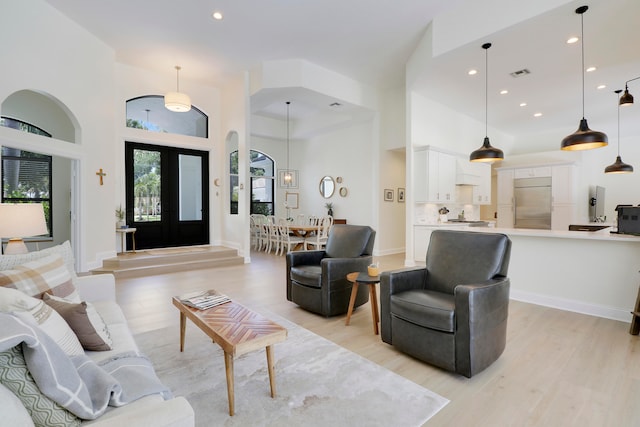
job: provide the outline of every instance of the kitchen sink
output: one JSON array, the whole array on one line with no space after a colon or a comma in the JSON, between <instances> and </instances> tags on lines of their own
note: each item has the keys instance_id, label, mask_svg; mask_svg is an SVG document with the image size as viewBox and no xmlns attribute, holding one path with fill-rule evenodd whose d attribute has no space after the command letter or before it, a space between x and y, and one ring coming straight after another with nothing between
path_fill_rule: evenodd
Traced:
<instances>
[{"instance_id":1,"label":"kitchen sink","mask_svg":"<svg viewBox=\"0 0 640 427\"><path fill-rule=\"evenodd\" d=\"M569 231L586 231L593 232L602 230L611 227L608 225L569 225Z\"/></svg>"}]
</instances>

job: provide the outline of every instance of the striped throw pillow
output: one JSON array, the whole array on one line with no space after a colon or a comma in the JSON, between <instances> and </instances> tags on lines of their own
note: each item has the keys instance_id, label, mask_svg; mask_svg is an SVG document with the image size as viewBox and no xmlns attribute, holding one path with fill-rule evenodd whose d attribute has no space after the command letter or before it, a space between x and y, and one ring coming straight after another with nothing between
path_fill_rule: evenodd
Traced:
<instances>
[{"instance_id":1,"label":"striped throw pillow","mask_svg":"<svg viewBox=\"0 0 640 427\"><path fill-rule=\"evenodd\" d=\"M82 302L73 283L68 269L61 255L57 254L53 254L42 258L19 265L10 270L4 270L0 271L0 286L17 289L26 294L40 299L45 292L78 303Z\"/></svg>"}]
</instances>

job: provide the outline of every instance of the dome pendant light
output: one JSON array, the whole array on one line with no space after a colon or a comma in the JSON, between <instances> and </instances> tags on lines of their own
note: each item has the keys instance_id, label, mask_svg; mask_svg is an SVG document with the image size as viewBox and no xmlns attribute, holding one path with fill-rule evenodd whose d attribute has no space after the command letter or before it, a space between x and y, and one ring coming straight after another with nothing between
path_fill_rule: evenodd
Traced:
<instances>
[{"instance_id":1,"label":"dome pendant light","mask_svg":"<svg viewBox=\"0 0 640 427\"><path fill-rule=\"evenodd\" d=\"M581 16L581 39L582 75L582 108L583 116L580 122L579 127L573 134L567 136L562 140L561 149L569 151L595 149L608 145L608 139L605 133L589 129L587 122L584 116L584 93L585 95L584 72L585 68L584 63L584 19L583 14L588 10L588 6L581 6L574 11Z\"/></svg>"},{"instance_id":2,"label":"dome pendant light","mask_svg":"<svg viewBox=\"0 0 640 427\"><path fill-rule=\"evenodd\" d=\"M470 161L475 162L492 162L505 159L502 150L491 146L488 136L488 49L492 46L491 43L486 43L481 46L485 51L485 138L481 147L470 154Z\"/></svg>"},{"instance_id":3,"label":"dome pendant light","mask_svg":"<svg viewBox=\"0 0 640 427\"><path fill-rule=\"evenodd\" d=\"M618 152L617 157L615 162L605 168L605 174L619 174L632 173L634 168L630 165L624 163L621 158L620 153L620 100L618 100L617 125L618 126L617 131L618 146L617 148ZM615 92L619 97L621 90L616 90Z\"/></svg>"},{"instance_id":4,"label":"dome pendant light","mask_svg":"<svg viewBox=\"0 0 640 427\"><path fill-rule=\"evenodd\" d=\"M179 92L179 72L181 67L176 65L175 67L177 76L177 92L169 92L165 94L164 99L165 106L168 110L176 112L188 112L191 108L191 101L188 95Z\"/></svg>"},{"instance_id":5,"label":"dome pendant light","mask_svg":"<svg viewBox=\"0 0 640 427\"><path fill-rule=\"evenodd\" d=\"M292 176L291 172L289 168L289 148L290 142L289 133L290 121L289 110L291 101L287 101L286 104L287 108L286 115L286 131L287 153L287 167L286 171L284 175L284 182L287 187L291 185L292 181Z\"/></svg>"},{"instance_id":6,"label":"dome pendant light","mask_svg":"<svg viewBox=\"0 0 640 427\"><path fill-rule=\"evenodd\" d=\"M633 95L630 94L628 88L628 83L634 81L638 79L640 79L640 77L637 77L632 79L625 82L625 89L623 94L620 98L619 101L619 105L624 106L626 106L634 104L634 99Z\"/></svg>"}]
</instances>

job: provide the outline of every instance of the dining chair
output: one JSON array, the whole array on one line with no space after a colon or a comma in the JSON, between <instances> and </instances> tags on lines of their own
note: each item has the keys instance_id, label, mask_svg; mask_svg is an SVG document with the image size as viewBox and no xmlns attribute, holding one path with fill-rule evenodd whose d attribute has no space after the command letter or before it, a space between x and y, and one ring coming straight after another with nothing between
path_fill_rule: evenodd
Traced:
<instances>
[{"instance_id":1,"label":"dining chair","mask_svg":"<svg viewBox=\"0 0 640 427\"><path fill-rule=\"evenodd\" d=\"M312 249L319 250L323 249L326 245L328 238L329 232L333 222L331 216L325 216L320 219L317 228L316 232L312 235L305 239L305 244L307 248Z\"/></svg>"},{"instance_id":2,"label":"dining chair","mask_svg":"<svg viewBox=\"0 0 640 427\"><path fill-rule=\"evenodd\" d=\"M281 239L280 245L281 253L279 254L283 255L288 252L292 251L295 247L301 244L303 249L306 250L305 238L304 237L292 235L289 229L289 224L280 224L279 228Z\"/></svg>"},{"instance_id":3,"label":"dining chair","mask_svg":"<svg viewBox=\"0 0 640 427\"><path fill-rule=\"evenodd\" d=\"M268 217L267 227L268 233L268 243L265 252L269 252L273 249L276 254L280 251L280 244L281 240L279 226L275 221L275 217Z\"/></svg>"},{"instance_id":4,"label":"dining chair","mask_svg":"<svg viewBox=\"0 0 640 427\"><path fill-rule=\"evenodd\" d=\"M306 215L304 214L298 214L297 217L297 224L300 225L306 225L307 223Z\"/></svg>"}]
</instances>

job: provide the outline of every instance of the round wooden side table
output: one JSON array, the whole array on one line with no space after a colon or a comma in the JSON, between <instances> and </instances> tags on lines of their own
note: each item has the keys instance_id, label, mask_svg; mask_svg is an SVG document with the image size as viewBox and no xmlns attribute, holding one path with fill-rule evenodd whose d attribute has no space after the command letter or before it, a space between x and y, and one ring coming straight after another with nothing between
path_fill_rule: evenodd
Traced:
<instances>
[{"instance_id":1,"label":"round wooden side table","mask_svg":"<svg viewBox=\"0 0 640 427\"><path fill-rule=\"evenodd\" d=\"M377 297L376 284L379 283L379 276L370 276L366 273L362 272L354 272L347 275L347 280L353 283L345 325L349 325L350 320L353 310L359 285L362 284L369 286L370 302L371 306L374 332L377 336L379 333L378 325L379 321L379 317Z\"/></svg>"}]
</instances>

